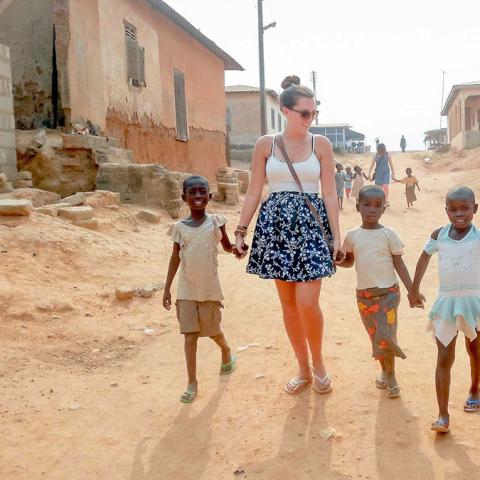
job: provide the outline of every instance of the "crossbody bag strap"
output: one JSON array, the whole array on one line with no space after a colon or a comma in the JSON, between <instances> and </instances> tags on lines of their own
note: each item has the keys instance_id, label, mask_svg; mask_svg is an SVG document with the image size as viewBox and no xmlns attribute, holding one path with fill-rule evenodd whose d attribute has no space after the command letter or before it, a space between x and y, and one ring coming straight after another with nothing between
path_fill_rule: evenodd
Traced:
<instances>
[{"instance_id":1,"label":"crossbody bag strap","mask_svg":"<svg viewBox=\"0 0 480 480\"><path fill-rule=\"evenodd\" d=\"M317 210L311 202L304 190L300 180L296 171L286 151L281 135L277 134L275 137L275 143L279 148L294 179L308 206L321 230L323 236L328 243L328 238L329 238L324 227L320 216Z\"/></svg>"}]
</instances>

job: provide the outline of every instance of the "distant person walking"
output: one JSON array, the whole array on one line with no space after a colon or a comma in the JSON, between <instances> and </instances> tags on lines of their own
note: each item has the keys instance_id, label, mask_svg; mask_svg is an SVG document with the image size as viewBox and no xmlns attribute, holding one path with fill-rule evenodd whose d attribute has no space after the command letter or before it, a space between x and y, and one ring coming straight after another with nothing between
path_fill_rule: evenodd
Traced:
<instances>
[{"instance_id":1,"label":"distant person walking","mask_svg":"<svg viewBox=\"0 0 480 480\"><path fill-rule=\"evenodd\" d=\"M380 141L379 137L377 137L375 138L376 148L378 148L378 146L380 142Z\"/></svg>"},{"instance_id":2,"label":"distant person walking","mask_svg":"<svg viewBox=\"0 0 480 480\"><path fill-rule=\"evenodd\" d=\"M405 153L406 148L407 144L406 140L404 135L402 135L400 142L400 146L403 154L404 153Z\"/></svg>"},{"instance_id":3,"label":"distant person walking","mask_svg":"<svg viewBox=\"0 0 480 480\"><path fill-rule=\"evenodd\" d=\"M385 193L385 197L386 201L385 206L389 207L388 199L390 178L395 176L393 164L390 155L387 151L385 144L379 143L377 147L377 152L373 159L369 169L368 176L369 179L375 182L375 184L381 187ZM375 171L372 178L372 171L375 165Z\"/></svg>"}]
</instances>

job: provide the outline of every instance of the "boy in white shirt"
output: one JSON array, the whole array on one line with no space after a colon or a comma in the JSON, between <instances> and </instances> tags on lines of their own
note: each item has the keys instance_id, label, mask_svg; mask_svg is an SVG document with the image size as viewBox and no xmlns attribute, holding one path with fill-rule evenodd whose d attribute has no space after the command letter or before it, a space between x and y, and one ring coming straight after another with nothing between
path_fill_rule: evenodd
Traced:
<instances>
[{"instance_id":1,"label":"boy in white shirt","mask_svg":"<svg viewBox=\"0 0 480 480\"><path fill-rule=\"evenodd\" d=\"M375 383L378 388L387 389L389 398L396 398L401 394L395 375L395 357L407 358L396 341L397 324L397 311L400 300L400 293L395 270L408 291L412 289L412 280L402 258L404 246L397 233L392 229L378 223L385 210L385 193L379 186L370 185L361 188L358 199L357 210L362 218L362 225L347 232L343 246L346 256L344 260L339 266L350 267L355 263L357 278L357 302L361 318L372 342L372 356L380 362L382 371Z\"/></svg>"}]
</instances>

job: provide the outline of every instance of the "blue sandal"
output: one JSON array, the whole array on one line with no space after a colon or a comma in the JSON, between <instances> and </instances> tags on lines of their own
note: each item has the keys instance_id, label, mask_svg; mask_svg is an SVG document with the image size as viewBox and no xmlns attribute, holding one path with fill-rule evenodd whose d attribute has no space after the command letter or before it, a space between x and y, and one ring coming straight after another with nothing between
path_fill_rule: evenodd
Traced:
<instances>
[{"instance_id":1,"label":"blue sandal","mask_svg":"<svg viewBox=\"0 0 480 480\"><path fill-rule=\"evenodd\" d=\"M231 355L231 359L230 362L221 365L220 371L220 375L228 375L232 373L235 369L237 358L235 355Z\"/></svg>"},{"instance_id":2,"label":"blue sandal","mask_svg":"<svg viewBox=\"0 0 480 480\"><path fill-rule=\"evenodd\" d=\"M464 406L463 408L465 412L475 412L479 410L480 410L480 400L475 400L467 399L465 402Z\"/></svg>"}]
</instances>

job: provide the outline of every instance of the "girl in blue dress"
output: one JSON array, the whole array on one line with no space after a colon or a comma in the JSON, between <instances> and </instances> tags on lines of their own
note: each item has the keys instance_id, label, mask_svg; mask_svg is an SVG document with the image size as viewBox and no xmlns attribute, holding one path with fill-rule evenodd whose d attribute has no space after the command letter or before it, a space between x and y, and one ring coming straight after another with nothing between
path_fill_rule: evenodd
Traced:
<instances>
[{"instance_id":1,"label":"girl in blue dress","mask_svg":"<svg viewBox=\"0 0 480 480\"><path fill-rule=\"evenodd\" d=\"M391 178L395 177L394 169L390 154L387 151L385 144L379 143L377 146L377 152L373 159L369 169L368 176L370 180L374 181L375 184L381 187L385 194L386 202L385 206L389 206L388 198L389 192L389 185ZM371 175L374 167L375 167L373 179Z\"/></svg>"},{"instance_id":2,"label":"girl in blue dress","mask_svg":"<svg viewBox=\"0 0 480 480\"><path fill-rule=\"evenodd\" d=\"M409 294L410 306L422 306L424 298L419 292L420 284L433 253L438 252L439 260L439 296L431 308L429 327L435 334L438 351L435 379L437 398L439 409L438 419L432 425L431 429L436 432L445 433L449 431L449 416L448 407L450 384L450 373L455 357L455 347L458 331L464 332L466 349L470 359L471 375L471 384L468 396L464 405L464 412L474 412L480 409L480 340L478 334L480 330L480 230L471 222L478 208L473 190L466 187L459 187L450 191L446 197L446 211L451 223L434 231L426 244L417 264L412 290Z\"/></svg>"}]
</instances>

